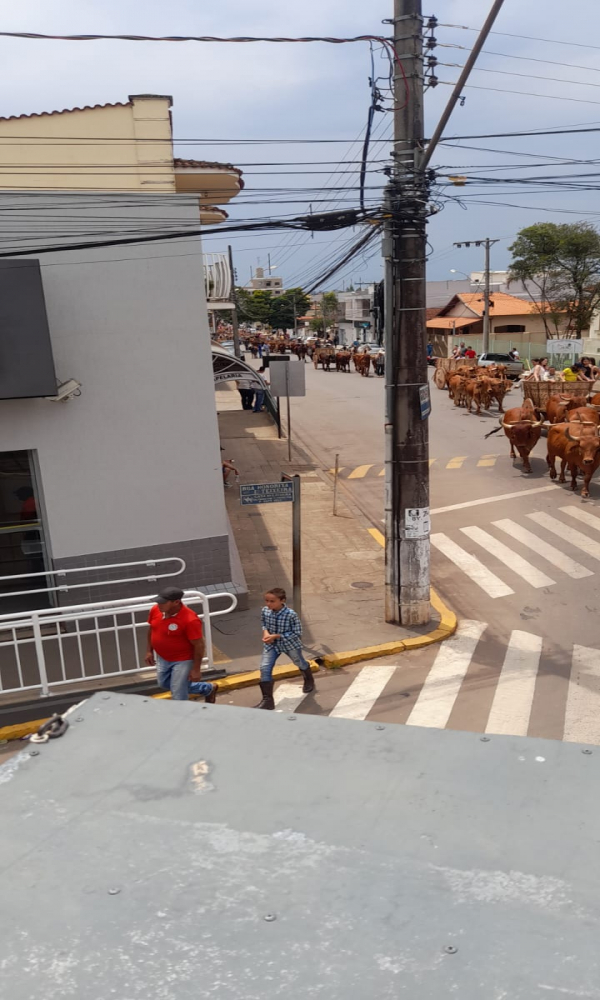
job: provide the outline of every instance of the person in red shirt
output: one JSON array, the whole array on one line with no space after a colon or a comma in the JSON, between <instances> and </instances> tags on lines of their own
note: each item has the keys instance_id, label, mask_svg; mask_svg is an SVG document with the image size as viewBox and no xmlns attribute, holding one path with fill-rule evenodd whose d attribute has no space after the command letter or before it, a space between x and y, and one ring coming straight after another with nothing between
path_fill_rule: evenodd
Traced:
<instances>
[{"instance_id":1,"label":"person in red shirt","mask_svg":"<svg viewBox=\"0 0 600 1000\"><path fill-rule=\"evenodd\" d=\"M204 645L201 621L196 613L181 602L185 592L175 587L167 587L156 597L156 603L150 611L148 619L147 651L145 661L148 666L157 666L157 681L160 687L170 691L173 700L187 700L190 694L204 695L207 702L214 703L216 698L217 685L201 681L201 665L204 652Z\"/></svg>"},{"instance_id":2,"label":"person in red shirt","mask_svg":"<svg viewBox=\"0 0 600 1000\"><path fill-rule=\"evenodd\" d=\"M476 353L470 345L465 351L463 355L467 358L472 359L476 358Z\"/></svg>"}]
</instances>

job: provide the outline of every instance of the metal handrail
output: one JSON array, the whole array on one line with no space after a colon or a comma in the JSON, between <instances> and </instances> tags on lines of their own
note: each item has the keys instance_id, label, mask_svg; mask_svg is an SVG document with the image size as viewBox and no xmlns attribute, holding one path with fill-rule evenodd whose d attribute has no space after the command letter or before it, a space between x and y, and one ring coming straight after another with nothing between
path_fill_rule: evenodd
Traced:
<instances>
[{"instance_id":1,"label":"metal handrail","mask_svg":"<svg viewBox=\"0 0 600 1000\"><path fill-rule=\"evenodd\" d=\"M40 684L20 685L20 690L41 688L41 697L49 697L50 685L47 674L44 641L62 641L61 633L57 630L56 634L46 635L42 634L42 627L89 620L95 620L96 626L88 634L99 636L106 633L118 633L130 628L134 631L145 626L146 621L134 622L133 612L149 610L155 603L155 596L147 596L72 606L61 609L56 608L0 615L0 632L12 631L13 639L0 641L0 647L25 645L32 643L35 647ZM206 664L212 669L214 665L214 652L210 619L233 611L237 605L237 596L226 591L206 594L198 589L184 591L184 600L190 604L201 602ZM80 680L91 680L95 677L117 676L136 673L149 668L143 667L107 672L93 675L85 674ZM229 603L226 608L210 611L210 600L227 598ZM131 625L117 625L116 617L123 614L133 615ZM16 631L31 627L33 637L17 639ZM98 626L98 618L113 616L113 625L104 627ZM75 678L70 678L51 682L53 687L74 683ZM76 637L81 654L80 640L82 634L77 625Z\"/></svg>"},{"instance_id":2,"label":"metal handrail","mask_svg":"<svg viewBox=\"0 0 600 1000\"><path fill-rule=\"evenodd\" d=\"M102 570L108 570L140 566L154 567L160 563L171 562L179 563L179 568L173 572L134 577L126 577L115 580L91 581L85 581L81 583L64 584L21 591L10 591L0 593L0 598L32 595L41 593L66 592L73 589L87 588L145 581L150 582L179 575L185 571L186 567L185 561L178 557L165 557L163 558L115 564L96 565L92 567L79 567L67 569L51 569L34 573L14 574L6 576L0 576L0 585L5 581L55 576L62 577L68 574Z\"/></svg>"}]
</instances>

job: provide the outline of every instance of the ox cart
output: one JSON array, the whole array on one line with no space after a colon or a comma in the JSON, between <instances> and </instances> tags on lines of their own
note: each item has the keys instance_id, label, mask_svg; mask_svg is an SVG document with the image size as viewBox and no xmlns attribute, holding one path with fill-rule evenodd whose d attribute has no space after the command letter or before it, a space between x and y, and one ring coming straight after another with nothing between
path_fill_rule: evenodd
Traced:
<instances>
[{"instance_id":1,"label":"ox cart","mask_svg":"<svg viewBox=\"0 0 600 1000\"><path fill-rule=\"evenodd\" d=\"M433 379L438 389L442 390L447 388L447 381L448 375L455 372L462 367L467 366L472 366L474 362L470 359L466 358L436 358L435 363L435 370Z\"/></svg>"},{"instance_id":2,"label":"ox cart","mask_svg":"<svg viewBox=\"0 0 600 1000\"><path fill-rule=\"evenodd\" d=\"M547 381L523 381L522 383L524 398L531 400L536 408L545 413L547 404L549 397L555 394L559 394L563 396L587 396L591 383L577 382Z\"/></svg>"}]
</instances>

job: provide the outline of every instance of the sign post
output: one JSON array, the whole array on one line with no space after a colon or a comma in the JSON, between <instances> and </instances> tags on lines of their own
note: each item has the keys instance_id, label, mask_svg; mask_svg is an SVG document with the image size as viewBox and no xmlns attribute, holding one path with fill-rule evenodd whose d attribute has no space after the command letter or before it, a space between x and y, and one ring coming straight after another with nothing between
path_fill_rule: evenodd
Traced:
<instances>
[{"instance_id":1,"label":"sign post","mask_svg":"<svg viewBox=\"0 0 600 1000\"><path fill-rule=\"evenodd\" d=\"M301 482L299 474L291 476L283 473L280 482L257 484L240 485L240 505L248 505L284 502L292 502L292 564L293 608L300 617L301 613L301 581L302 577L301 560Z\"/></svg>"}]
</instances>

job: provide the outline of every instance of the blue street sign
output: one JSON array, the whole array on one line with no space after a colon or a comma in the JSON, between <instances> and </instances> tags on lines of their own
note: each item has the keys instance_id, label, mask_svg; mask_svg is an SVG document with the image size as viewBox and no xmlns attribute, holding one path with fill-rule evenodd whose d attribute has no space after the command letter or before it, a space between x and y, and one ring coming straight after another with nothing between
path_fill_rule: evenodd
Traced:
<instances>
[{"instance_id":1,"label":"blue street sign","mask_svg":"<svg viewBox=\"0 0 600 1000\"><path fill-rule=\"evenodd\" d=\"M248 505L268 503L289 502L293 502L294 498L294 483L287 481L271 483L244 485L240 485L240 501L241 505Z\"/></svg>"},{"instance_id":2,"label":"blue street sign","mask_svg":"<svg viewBox=\"0 0 600 1000\"><path fill-rule=\"evenodd\" d=\"M428 384L420 386L419 390L420 410L422 420L425 420L431 414L431 404L429 386Z\"/></svg>"}]
</instances>

